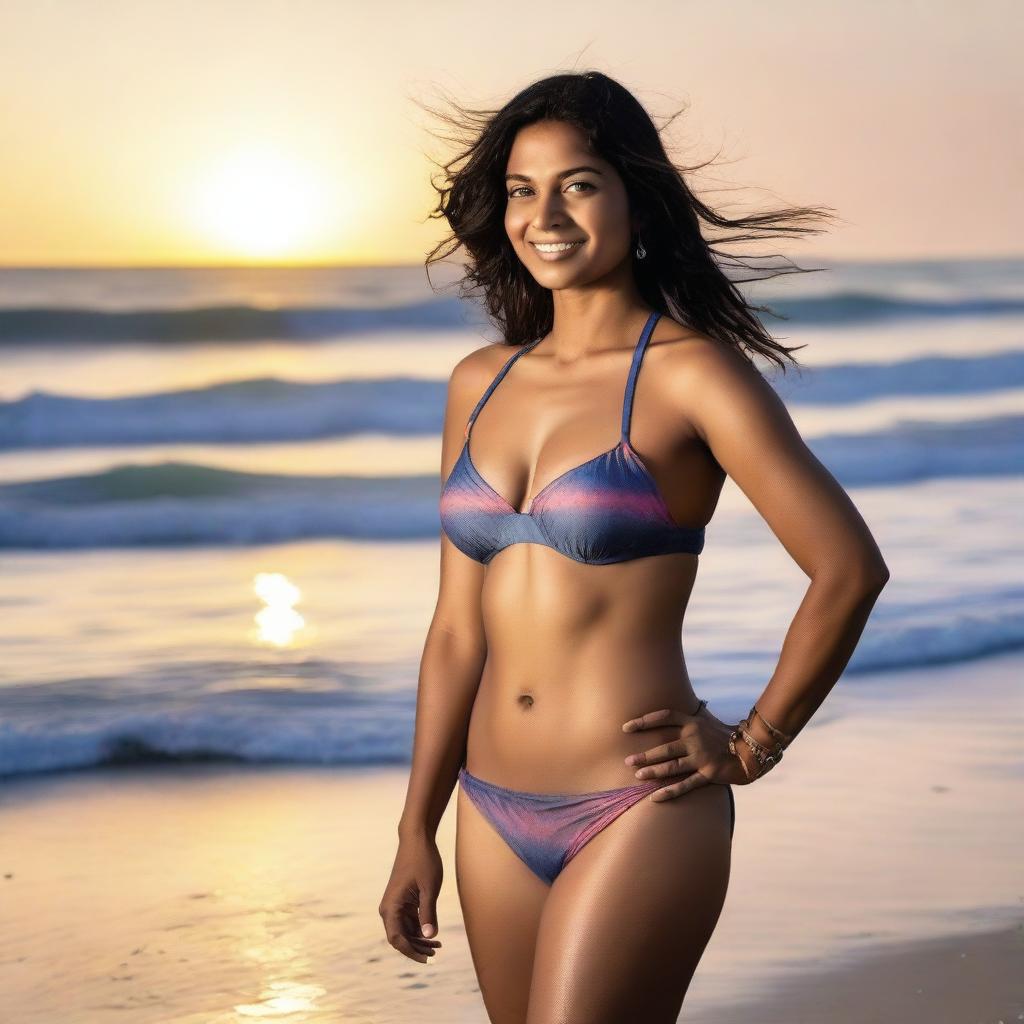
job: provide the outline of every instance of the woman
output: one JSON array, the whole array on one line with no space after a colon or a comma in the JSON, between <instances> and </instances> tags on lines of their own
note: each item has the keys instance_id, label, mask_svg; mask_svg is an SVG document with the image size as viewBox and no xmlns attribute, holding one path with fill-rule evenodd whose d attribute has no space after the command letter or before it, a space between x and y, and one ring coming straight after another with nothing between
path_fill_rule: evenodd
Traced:
<instances>
[{"instance_id":1,"label":"woman","mask_svg":"<svg viewBox=\"0 0 1024 1024\"><path fill-rule=\"evenodd\" d=\"M379 908L391 944L422 963L438 949L435 907L443 872L434 834L457 780L455 875L472 957L487 1011L493 1024L675 1022L692 975L718 919L727 889L734 815L732 785L746 785L771 768L820 705L847 663L888 573L869 531L846 494L804 445L780 400L752 363L752 352L781 363L790 351L772 340L720 268L699 223L736 231L728 240L812 231L802 223L822 211L800 208L729 220L697 201L667 156L649 116L627 90L601 73L542 79L476 125L461 169L449 163L439 209L470 256L468 272L511 347L487 345L461 360L451 374L443 429L440 592L422 658L412 766L394 868ZM778 667L745 720L729 726L710 713L691 687L679 639L704 539L726 472L736 481L811 581L785 640Z\"/></svg>"}]
</instances>

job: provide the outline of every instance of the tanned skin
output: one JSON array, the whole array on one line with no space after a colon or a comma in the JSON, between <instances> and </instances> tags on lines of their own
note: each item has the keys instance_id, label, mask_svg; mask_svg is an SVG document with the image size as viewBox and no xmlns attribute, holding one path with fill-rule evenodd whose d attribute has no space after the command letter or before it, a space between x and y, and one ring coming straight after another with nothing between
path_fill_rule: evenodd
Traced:
<instances>
[{"instance_id":1,"label":"tanned skin","mask_svg":"<svg viewBox=\"0 0 1024 1024\"><path fill-rule=\"evenodd\" d=\"M698 705L680 643L699 557L681 552L604 565L581 564L544 545L521 543L503 549L486 567L463 554L441 534L439 593L421 661L412 763L394 867L379 907L390 944L422 964L440 948L436 904L444 872L434 836L463 764L475 775L508 788L547 793L586 792L632 785L641 777L664 778L665 786L633 806L593 838L548 887L518 858L459 788L456 806L456 883L474 965L492 1024L672 1024L720 914L728 887L731 843L727 785L748 785L743 767L727 747L732 727ZM777 667L756 702L760 711L784 732L797 735L841 676L889 574L877 545L847 494L804 444L778 395L740 353L663 315L651 338L638 376L631 421L631 443L651 471L677 524L699 528L711 521L726 474L734 480L810 582L786 635ZM473 463L494 489L519 511L550 481L617 443L623 392L634 347L649 313L632 278L634 225L622 180L571 125L543 121L520 130L508 159L506 234L523 264L554 297L554 329L512 368L481 410L470 437ZM468 416L513 349L489 344L462 358L448 380L440 477L445 481L462 447ZM532 242L584 240L566 260L545 261ZM767 745L772 736L755 720L749 731ZM744 746L740 754L754 772L753 756Z\"/></svg>"}]
</instances>

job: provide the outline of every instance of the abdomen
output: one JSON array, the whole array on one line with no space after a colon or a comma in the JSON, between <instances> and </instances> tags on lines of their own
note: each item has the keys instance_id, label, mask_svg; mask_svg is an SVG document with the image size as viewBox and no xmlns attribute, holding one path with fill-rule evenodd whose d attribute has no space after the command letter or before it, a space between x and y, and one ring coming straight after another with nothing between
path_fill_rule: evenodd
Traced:
<instances>
[{"instance_id":1,"label":"abdomen","mask_svg":"<svg viewBox=\"0 0 1024 1024\"><path fill-rule=\"evenodd\" d=\"M623 721L666 706L692 710L696 705L681 646L682 619L696 572L696 557L682 553L602 566L581 565L538 545L519 545L500 553L488 568L481 598L488 653L470 723L466 761L471 772L500 785L539 792L584 792L635 784L634 769L624 764L626 755L666 742L674 733L669 728L624 734Z\"/></svg>"}]
</instances>

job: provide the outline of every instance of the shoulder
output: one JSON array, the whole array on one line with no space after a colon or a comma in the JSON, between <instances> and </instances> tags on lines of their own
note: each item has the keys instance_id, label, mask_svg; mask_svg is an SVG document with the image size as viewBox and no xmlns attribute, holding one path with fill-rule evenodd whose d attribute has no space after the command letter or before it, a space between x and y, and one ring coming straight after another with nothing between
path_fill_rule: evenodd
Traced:
<instances>
[{"instance_id":1,"label":"shoulder","mask_svg":"<svg viewBox=\"0 0 1024 1024\"><path fill-rule=\"evenodd\" d=\"M667 374L675 384L683 384L702 379L707 383L709 374L717 378L739 377L764 382L764 377L745 355L735 347L681 324L663 315L649 342L645 359L657 363L659 372Z\"/></svg>"},{"instance_id":2,"label":"shoulder","mask_svg":"<svg viewBox=\"0 0 1024 1024\"><path fill-rule=\"evenodd\" d=\"M735 347L680 324L668 317L663 317L650 341L646 356L657 369L655 374L659 389L669 407L690 420L702 435L710 421L730 410L736 411L744 407L756 406L781 412L782 402L764 375L746 355Z\"/></svg>"},{"instance_id":3,"label":"shoulder","mask_svg":"<svg viewBox=\"0 0 1024 1024\"><path fill-rule=\"evenodd\" d=\"M673 389L715 389L723 387L772 388L767 380L750 358L736 347L682 325L667 317L663 317L649 342L644 361L657 365L657 376L667 381Z\"/></svg>"},{"instance_id":4,"label":"shoulder","mask_svg":"<svg viewBox=\"0 0 1024 1024\"><path fill-rule=\"evenodd\" d=\"M514 346L491 342L473 350L459 360L452 369L448 381L449 400L464 401L472 396L472 404L477 400L493 379L504 363L518 348Z\"/></svg>"}]
</instances>

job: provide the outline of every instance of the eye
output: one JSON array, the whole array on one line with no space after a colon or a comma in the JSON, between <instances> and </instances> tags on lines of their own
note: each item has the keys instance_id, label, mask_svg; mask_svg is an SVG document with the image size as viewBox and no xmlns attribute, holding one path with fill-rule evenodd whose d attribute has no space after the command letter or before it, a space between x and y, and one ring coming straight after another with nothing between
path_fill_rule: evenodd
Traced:
<instances>
[{"instance_id":1,"label":"eye","mask_svg":"<svg viewBox=\"0 0 1024 1024\"><path fill-rule=\"evenodd\" d=\"M570 189L578 185L584 187L584 190L593 190L597 187L591 183L583 180L579 180L570 183L566 188ZM517 186L508 192L508 198L517 198L516 194L522 190L528 188L528 186Z\"/></svg>"}]
</instances>

